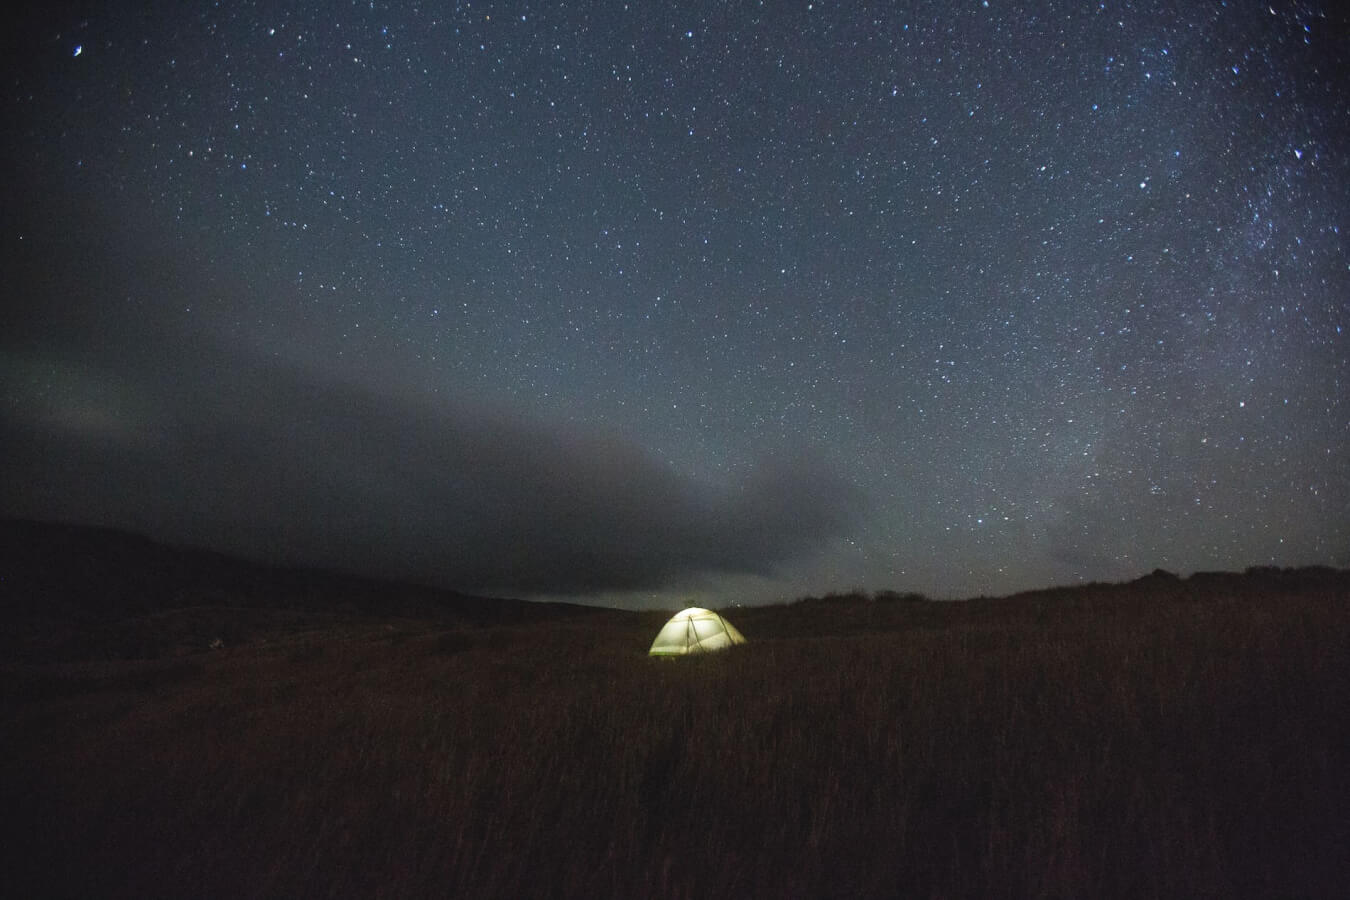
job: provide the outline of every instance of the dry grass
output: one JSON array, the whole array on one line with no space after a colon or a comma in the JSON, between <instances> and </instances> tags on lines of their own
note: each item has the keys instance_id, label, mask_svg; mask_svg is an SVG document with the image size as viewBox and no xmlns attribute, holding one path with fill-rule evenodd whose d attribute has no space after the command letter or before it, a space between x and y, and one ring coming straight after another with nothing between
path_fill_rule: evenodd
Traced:
<instances>
[{"instance_id":1,"label":"dry grass","mask_svg":"<svg viewBox=\"0 0 1350 900\"><path fill-rule=\"evenodd\" d=\"M354 629L161 661L8 668L0 679L1 801L20 840L7 843L9 884L29 883L38 895L242 897L347 896L740 896L1087 897L1334 896L1344 884L1350 798L1350 618L1343 589L1205 599L1076 595L961 604L825 602L731 616L752 643L734 652L692 661L651 661L643 655L661 616L620 616L481 630Z\"/></svg>"}]
</instances>

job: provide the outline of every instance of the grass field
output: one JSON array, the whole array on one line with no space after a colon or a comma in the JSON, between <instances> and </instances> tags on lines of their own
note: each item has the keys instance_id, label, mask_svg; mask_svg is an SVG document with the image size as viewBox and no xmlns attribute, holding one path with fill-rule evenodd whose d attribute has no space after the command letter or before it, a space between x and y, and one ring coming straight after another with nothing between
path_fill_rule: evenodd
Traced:
<instances>
[{"instance_id":1,"label":"grass field","mask_svg":"<svg viewBox=\"0 0 1350 900\"><path fill-rule=\"evenodd\" d=\"M729 653L686 661L649 660L644 654L664 615L615 613L513 626L451 628L419 620L330 619L307 630L298 621L218 650L152 659L12 664L0 668L0 795L9 825L4 878L21 896L122 897L472 896L649 897L905 896L910 897L1341 897L1350 861L1350 600L1343 577L1313 582L1249 579L1206 586L1196 578L955 603L844 597L726 613L751 642Z\"/></svg>"}]
</instances>

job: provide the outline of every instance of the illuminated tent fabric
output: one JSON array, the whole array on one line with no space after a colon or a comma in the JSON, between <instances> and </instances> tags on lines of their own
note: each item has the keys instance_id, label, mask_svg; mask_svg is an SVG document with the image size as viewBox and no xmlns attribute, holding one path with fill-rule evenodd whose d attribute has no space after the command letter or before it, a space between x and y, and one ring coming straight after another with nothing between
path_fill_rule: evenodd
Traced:
<instances>
[{"instance_id":1,"label":"illuminated tent fabric","mask_svg":"<svg viewBox=\"0 0 1350 900\"><path fill-rule=\"evenodd\" d=\"M673 656L697 654L724 650L736 644L746 644L744 636L730 623L718 613L703 608L691 607L676 614L665 624L654 640L649 651L650 656Z\"/></svg>"}]
</instances>

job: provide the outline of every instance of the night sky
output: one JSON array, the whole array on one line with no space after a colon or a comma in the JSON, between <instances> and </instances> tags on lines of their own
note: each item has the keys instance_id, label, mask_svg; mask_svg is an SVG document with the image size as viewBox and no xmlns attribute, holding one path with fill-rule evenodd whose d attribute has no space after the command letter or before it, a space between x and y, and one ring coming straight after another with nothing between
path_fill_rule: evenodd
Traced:
<instances>
[{"instance_id":1,"label":"night sky","mask_svg":"<svg viewBox=\"0 0 1350 900\"><path fill-rule=\"evenodd\" d=\"M251 556L408 577L478 592L635 605L758 602L861 587L956 597L1148 573L1350 562L1350 34L1337 4L1241 2L851 3L338 3L222 2L48 6L5 28L0 339L0 515L113 525Z\"/></svg>"}]
</instances>

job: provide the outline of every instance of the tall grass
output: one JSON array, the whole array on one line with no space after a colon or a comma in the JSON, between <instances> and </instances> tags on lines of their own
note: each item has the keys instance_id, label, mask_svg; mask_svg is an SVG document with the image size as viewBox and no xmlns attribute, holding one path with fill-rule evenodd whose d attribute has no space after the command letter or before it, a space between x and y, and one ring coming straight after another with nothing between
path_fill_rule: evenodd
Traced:
<instances>
[{"instance_id":1,"label":"tall grass","mask_svg":"<svg viewBox=\"0 0 1350 900\"><path fill-rule=\"evenodd\" d=\"M4 681L2 802L23 836L7 869L43 894L77 896L673 896L1155 897L1336 896L1344 883L1350 800L1350 621L1344 596L1334 593L1174 602L906 604L881 614L853 601L843 619L889 616L884 629L828 635L831 607L761 611L732 618L752 643L733 652L694 660L650 660L644 655L659 616L394 636L380 630L327 643L237 648L178 662L7 670Z\"/></svg>"}]
</instances>

